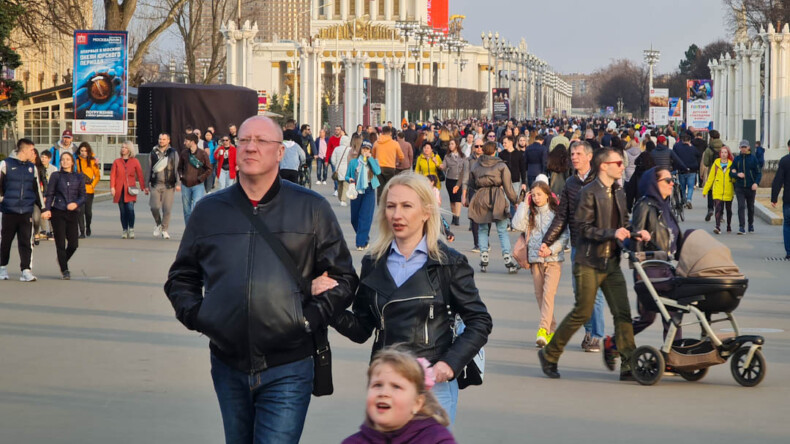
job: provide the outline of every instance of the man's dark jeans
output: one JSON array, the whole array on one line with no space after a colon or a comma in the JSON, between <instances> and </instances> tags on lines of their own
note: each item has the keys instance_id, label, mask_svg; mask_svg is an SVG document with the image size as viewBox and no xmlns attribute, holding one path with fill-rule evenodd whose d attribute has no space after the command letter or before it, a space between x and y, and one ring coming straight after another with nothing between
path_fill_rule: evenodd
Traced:
<instances>
[{"instance_id":1,"label":"man's dark jeans","mask_svg":"<svg viewBox=\"0 0 790 444\"><path fill-rule=\"evenodd\" d=\"M751 188L745 188L736 186L734 189L738 204L738 212L739 228L745 228L744 220L745 214L745 210L748 210L748 227L752 227L754 224L754 213L755 211L754 206L756 195L756 190L752 190Z\"/></svg>"},{"instance_id":2,"label":"man's dark jeans","mask_svg":"<svg viewBox=\"0 0 790 444\"><path fill-rule=\"evenodd\" d=\"M274 367L252 375L238 371L228 366L212 354L211 359L211 373L220 406L224 428L226 444L252 444L299 443L311 396L313 384L313 359L309 357L295 362Z\"/></svg>"},{"instance_id":3,"label":"man's dark jeans","mask_svg":"<svg viewBox=\"0 0 790 444\"><path fill-rule=\"evenodd\" d=\"M601 271L594 268L574 263L573 272L575 279L575 296L576 300L572 310L563 320L549 343L543 351L547 361L557 363L566 345L577 330L591 317L598 288L602 290L614 319L615 337L621 359L621 372L631 369L631 358L635 348L635 344L629 300L627 294L627 286L619 264L619 258L609 260L605 271Z\"/></svg>"},{"instance_id":4,"label":"man's dark jeans","mask_svg":"<svg viewBox=\"0 0 790 444\"><path fill-rule=\"evenodd\" d=\"M786 256L790 256L790 204L783 204L783 232L784 244L786 252Z\"/></svg>"}]
</instances>

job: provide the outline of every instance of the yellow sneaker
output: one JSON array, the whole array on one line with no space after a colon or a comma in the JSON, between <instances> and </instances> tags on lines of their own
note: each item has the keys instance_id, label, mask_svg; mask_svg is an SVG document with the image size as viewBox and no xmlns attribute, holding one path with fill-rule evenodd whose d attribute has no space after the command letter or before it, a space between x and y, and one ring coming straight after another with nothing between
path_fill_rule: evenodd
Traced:
<instances>
[{"instance_id":1,"label":"yellow sneaker","mask_svg":"<svg viewBox=\"0 0 790 444\"><path fill-rule=\"evenodd\" d=\"M536 338L536 346L540 348L541 348L547 345L549 341L546 329L542 328L540 328L537 333Z\"/></svg>"},{"instance_id":2,"label":"yellow sneaker","mask_svg":"<svg viewBox=\"0 0 790 444\"><path fill-rule=\"evenodd\" d=\"M547 339L547 343L550 343L554 335L554 332L553 332L549 334L548 333Z\"/></svg>"}]
</instances>

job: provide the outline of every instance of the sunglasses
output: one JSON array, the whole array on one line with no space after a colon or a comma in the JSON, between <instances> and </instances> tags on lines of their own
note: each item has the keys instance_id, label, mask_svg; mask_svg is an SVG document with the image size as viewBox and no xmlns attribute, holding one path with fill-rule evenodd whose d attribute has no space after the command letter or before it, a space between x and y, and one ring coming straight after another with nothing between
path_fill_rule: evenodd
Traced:
<instances>
[{"instance_id":1,"label":"sunglasses","mask_svg":"<svg viewBox=\"0 0 790 444\"><path fill-rule=\"evenodd\" d=\"M622 160L619 160L615 161L611 161L601 162L604 164L615 164L619 167L621 167L623 165L623 161Z\"/></svg>"},{"instance_id":2,"label":"sunglasses","mask_svg":"<svg viewBox=\"0 0 790 444\"><path fill-rule=\"evenodd\" d=\"M474 147L476 148L480 147L481 148L484 146L481 144L475 144Z\"/></svg>"},{"instance_id":3,"label":"sunglasses","mask_svg":"<svg viewBox=\"0 0 790 444\"><path fill-rule=\"evenodd\" d=\"M663 178L659 179L659 182L663 181L664 182L668 184L674 184L674 179L671 177L666 177L668 178Z\"/></svg>"}]
</instances>

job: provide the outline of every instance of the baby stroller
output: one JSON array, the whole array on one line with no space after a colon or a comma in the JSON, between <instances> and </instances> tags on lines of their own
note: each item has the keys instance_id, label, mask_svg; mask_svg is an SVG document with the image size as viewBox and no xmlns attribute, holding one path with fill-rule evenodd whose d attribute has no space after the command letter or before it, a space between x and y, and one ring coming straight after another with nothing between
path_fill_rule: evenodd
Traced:
<instances>
[{"instance_id":1,"label":"baby stroller","mask_svg":"<svg viewBox=\"0 0 790 444\"><path fill-rule=\"evenodd\" d=\"M654 385L661 379L667 364L687 381L698 381L706 375L710 366L724 364L731 357L731 371L735 380L744 387L756 386L765 378L766 362L761 351L765 339L761 336L740 334L739 327L732 313L738 306L748 286L748 282L733 261L730 250L703 230L690 230L687 234L681 250L677 270L667 259L666 252L634 252L624 248L629 261L637 272L635 288L639 301L649 310L658 312L670 324L665 341L660 351L650 346L639 346L634 353L632 364L633 377L642 385ZM702 338L675 340L678 327L700 325ZM710 325L728 321L733 328L734 335L717 335ZM678 312L692 315L695 320L688 322L674 322L668 312Z\"/></svg>"}]
</instances>

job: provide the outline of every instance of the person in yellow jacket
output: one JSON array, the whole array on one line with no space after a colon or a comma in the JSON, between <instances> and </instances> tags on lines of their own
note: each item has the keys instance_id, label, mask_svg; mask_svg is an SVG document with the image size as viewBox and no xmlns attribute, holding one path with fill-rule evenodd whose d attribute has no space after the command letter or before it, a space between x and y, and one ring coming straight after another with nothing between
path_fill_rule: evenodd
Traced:
<instances>
[{"instance_id":1,"label":"person in yellow jacket","mask_svg":"<svg viewBox=\"0 0 790 444\"><path fill-rule=\"evenodd\" d=\"M82 142L79 146L77 152L78 152L76 170L79 173L83 174L85 180L86 196L85 202L80 209L80 214L78 218L78 224L80 233L79 238L84 238L91 235L92 205L94 198L95 189L100 179L100 170L92 148L88 142Z\"/></svg>"},{"instance_id":2,"label":"person in yellow jacket","mask_svg":"<svg viewBox=\"0 0 790 444\"><path fill-rule=\"evenodd\" d=\"M714 202L715 224L714 233L718 234L722 233L720 227L722 218L723 210L726 209L727 223L727 232L731 232L732 208L732 204L734 193L734 183L729 174L733 161L733 157L728 147L722 146L719 153L719 159L710 166L707 179L703 191L703 196L707 196L710 191Z\"/></svg>"},{"instance_id":3,"label":"person in yellow jacket","mask_svg":"<svg viewBox=\"0 0 790 444\"><path fill-rule=\"evenodd\" d=\"M424 176L435 175L439 177L438 171L444 169L441 158L433 152L433 148L431 143L426 141L423 146L422 153L415 162L415 172ZM436 181L436 188L441 190L441 181Z\"/></svg>"}]
</instances>

